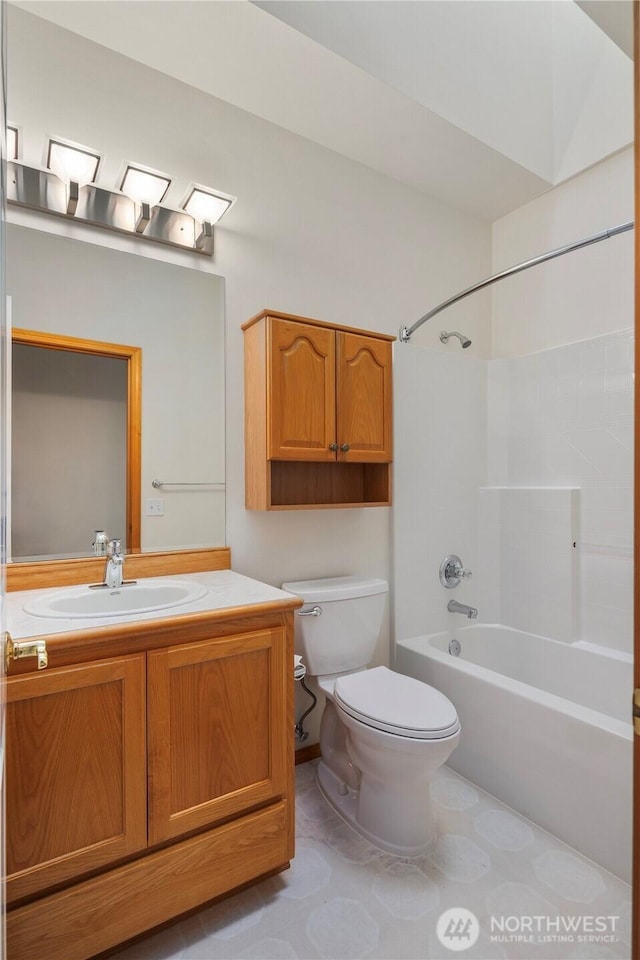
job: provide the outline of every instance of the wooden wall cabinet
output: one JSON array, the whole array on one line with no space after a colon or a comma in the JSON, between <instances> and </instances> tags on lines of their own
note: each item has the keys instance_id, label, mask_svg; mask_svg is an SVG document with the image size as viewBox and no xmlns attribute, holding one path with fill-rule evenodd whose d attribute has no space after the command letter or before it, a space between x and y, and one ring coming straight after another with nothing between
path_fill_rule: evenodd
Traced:
<instances>
[{"instance_id":1,"label":"wooden wall cabinet","mask_svg":"<svg viewBox=\"0 0 640 960\"><path fill-rule=\"evenodd\" d=\"M392 447L392 337L265 310L243 326L245 341L245 502L248 509L269 510L389 505Z\"/></svg>"},{"instance_id":2,"label":"wooden wall cabinet","mask_svg":"<svg viewBox=\"0 0 640 960\"><path fill-rule=\"evenodd\" d=\"M86 960L256 878L285 868L293 854L293 629L291 604L278 611L208 623L200 617L176 632L176 621L159 622L134 638L137 652L92 660L92 638L71 649L72 633L48 642L50 667L42 672L21 672L7 680L7 918L8 956L13 960ZM113 650L121 648L126 637L113 637ZM97 631L95 649L105 652Z\"/></svg>"}]
</instances>

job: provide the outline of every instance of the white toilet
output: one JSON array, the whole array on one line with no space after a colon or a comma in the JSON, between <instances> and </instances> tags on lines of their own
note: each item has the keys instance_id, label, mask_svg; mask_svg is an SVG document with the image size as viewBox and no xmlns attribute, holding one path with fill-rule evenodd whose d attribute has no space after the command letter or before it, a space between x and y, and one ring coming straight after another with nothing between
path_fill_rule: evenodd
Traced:
<instances>
[{"instance_id":1,"label":"white toilet","mask_svg":"<svg viewBox=\"0 0 640 960\"><path fill-rule=\"evenodd\" d=\"M365 669L373 656L389 586L384 580L338 577L285 583L283 589L302 598L306 602L296 615L296 651L302 655L308 674L314 678L327 699L321 722L320 743L322 757L316 772L321 791L330 804L357 831L380 848L401 856L418 856L427 849L433 837L429 782L434 772L447 760L460 738L460 725L454 705L441 693L422 682L382 667Z\"/></svg>"}]
</instances>

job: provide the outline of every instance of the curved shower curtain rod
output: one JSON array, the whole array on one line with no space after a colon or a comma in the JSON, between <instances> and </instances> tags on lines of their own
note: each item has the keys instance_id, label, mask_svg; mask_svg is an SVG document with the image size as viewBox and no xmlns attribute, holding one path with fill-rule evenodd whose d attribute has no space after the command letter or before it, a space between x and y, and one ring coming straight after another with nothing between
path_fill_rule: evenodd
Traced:
<instances>
[{"instance_id":1,"label":"curved shower curtain rod","mask_svg":"<svg viewBox=\"0 0 640 960\"><path fill-rule=\"evenodd\" d=\"M445 309L470 295L499 281L536 265L612 237L630 230L634 228L634 221L629 221L596 234L580 241L574 242L508 268L469 287L444 301L424 315L409 328L405 326L400 328L399 337L400 342L409 343L413 333L424 323L432 318Z\"/></svg>"}]
</instances>

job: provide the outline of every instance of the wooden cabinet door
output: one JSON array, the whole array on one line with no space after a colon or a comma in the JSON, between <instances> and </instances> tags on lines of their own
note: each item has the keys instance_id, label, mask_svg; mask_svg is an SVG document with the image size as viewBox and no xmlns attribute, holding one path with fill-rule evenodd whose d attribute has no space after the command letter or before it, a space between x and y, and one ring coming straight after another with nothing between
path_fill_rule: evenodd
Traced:
<instances>
[{"instance_id":1,"label":"wooden cabinet door","mask_svg":"<svg viewBox=\"0 0 640 960\"><path fill-rule=\"evenodd\" d=\"M337 413L338 459L353 462L390 462L392 458L392 351L390 342L362 335L338 331L336 335L337 363ZM348 451L342 449L343 445L348 445Z\"/></svg>"},{"instance_id":2,"label":"wooden cabinet door","mask_svg":"<svg viewBox=\"0 0 640 960\"><path fill-rule=\"evenodd\" d=\"M145 653L12 677L7 681L6 748L7 898L10 902L72 878L147 847L146 810Z\"/></svg>"},{"instance_id":3,"label":"wooden cabinet door","mask_svg":"<svg viewBox=\"0 0 640 960\"><path fill-rule=\"evenodd\" d=\"M282 627L156 650L148 653L149 843L156 843L214 823L286 793L288 765L293 759L292 730L288 708L291 665L286 659L286 637Z\"/></svg>"},{"instance_id":4,"label":"wooden cabinet door","mask_svg":"<svg viewBox=\"0 0 640 960\"><path fill-rule=\"evenodd\" d=\"M271 317L269 329L269 376L267 384L267 414L269 426L268 459L327 461L335 460L335 334L333 330Z\"/></svg>"}]
</instances>

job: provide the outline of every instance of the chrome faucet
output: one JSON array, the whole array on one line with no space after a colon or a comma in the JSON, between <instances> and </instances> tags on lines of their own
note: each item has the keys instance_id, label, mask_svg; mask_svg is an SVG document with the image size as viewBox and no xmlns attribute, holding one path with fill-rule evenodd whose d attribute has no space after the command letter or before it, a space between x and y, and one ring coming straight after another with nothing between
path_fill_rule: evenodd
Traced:
<instances>
[{"instance_id":1,"label":"chrome faucet","mask_svg":"<svg viewBox=\"0 0 640 960\"><path fill-rule=\"evenodd\" d=\"M121 551L121 541L118 539L108 540L106 547L107 562L106 563L103 583L90 585L92 589L104 588L113 589L118 589L124 586L135 584L135 580L123 580L124 568L124 556Z\"/></svg>"},{"instance_id":2,"label":"chrome faucet","mask_svg":"<svg viewBox=\"0 0 640 960\"><path fill-rule=\"evenodd\" d=\"M116 589L122 586L123 580L124 557L121 552L121 543L119 539L109 540L106 547L107 559L105 569L104 582L106 586L112 589Z\"/></svg>"},{"instance_id":3,"label":"chrome faucet","mask_svg":"<svg viewBox=\"0 0 640 960\"><path fill-rule=\"evenodd\" d=\"M477 608L460 603L455 600L449 600L447 607L448 611L452 613L459 613L465 615L470 619L474 619L478 617L478 612Z\"/></svg>"}]
</instances>

